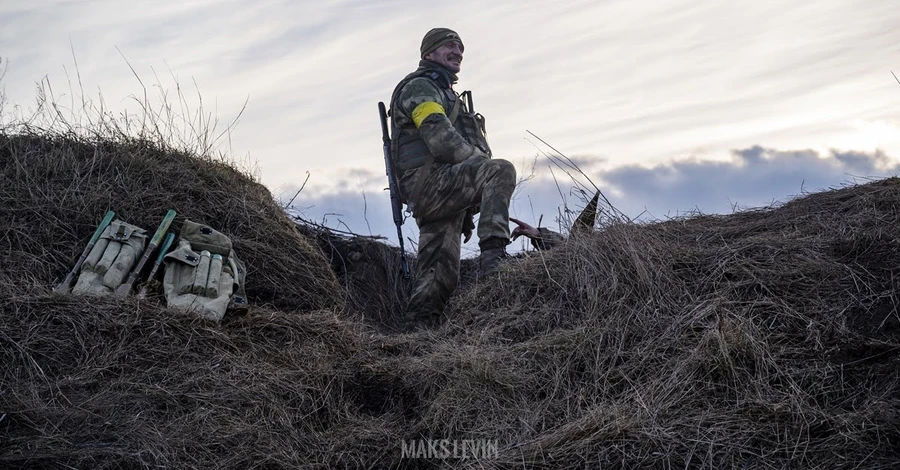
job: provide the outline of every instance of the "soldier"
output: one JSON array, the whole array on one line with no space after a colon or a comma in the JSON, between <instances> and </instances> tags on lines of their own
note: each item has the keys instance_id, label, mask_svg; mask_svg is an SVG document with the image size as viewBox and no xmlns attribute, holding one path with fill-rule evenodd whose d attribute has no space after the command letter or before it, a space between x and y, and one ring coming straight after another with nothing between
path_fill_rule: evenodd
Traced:
<instances>
[{"instance_id":1,"label":"soldier","mask_svg":"<svg viewBox=\"0 0 900 470\"><path fill-rule=\"evenodd\" d=\"M540 251L549 250L565 242L566 238L564 236L545 227L536 228L524 222L514 218L510 218L510 221L518 225L511 234L511 239L516 240L519 236L524 236L529 239L533 248Z\"/></svg>"},{"instance_id":2,"label":"soldier","mask_svg":"<svg viewBox=\"0 0 900 470\"><path fill-rule=\"evenodd\" d=\"M511 233L511 239L514 240L521 236L529 238L533 248L540 251L545 250L549 250L566 242L567 238L561 234L544 227L540 227L536 228L520 220L510 217L510 221L518 225ZM598 189L591 200L587 204L572 224L571 235L575 236L592 231L595 224L599 199L602 192Z\"/></svg>"},{"instance_id":3,"label":"soldier","mask_svg":"<svg viewBox=\"0 0 900 470\"><path fill-rule=\"evenodd\" d=\"M454 89L463 56L464 46L458 34L446 27L429 30L421 42L419 68L397 84L391 99L392 164L396 172L402 200L413 214L420 232L416 278L407 312L407 320L417 326L436 325L459 281L461 234L468 241L474 227L472 216L481 209L477 231L480 246L479 276L488 276L497 272L501 260L506 257L505 247L510 243L509 202L515 186L516 174L514 166L506 160L493 159L484 134L484 120L480 114L475 114Z\"/></svg>"}]
</instances>

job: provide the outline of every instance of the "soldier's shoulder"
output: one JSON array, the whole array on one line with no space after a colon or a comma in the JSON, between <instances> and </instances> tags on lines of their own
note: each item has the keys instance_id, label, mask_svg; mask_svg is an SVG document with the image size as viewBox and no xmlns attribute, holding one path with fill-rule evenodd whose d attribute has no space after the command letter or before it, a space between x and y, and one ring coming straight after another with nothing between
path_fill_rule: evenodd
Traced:
<instances>
[{"instance_id":1,"label":"soldier's shoulder","mask_svg":"<svg viewBox=\"0 0 900 470\"><path fill-rule=\"evenodd\" d=\"M440 101L441 94L436 82L432 79L426 76L422 76L413 78L401 88L399 95L399 99L404 101L419 98L423 99L423 101Z\"/></svg>"}]
</instances>

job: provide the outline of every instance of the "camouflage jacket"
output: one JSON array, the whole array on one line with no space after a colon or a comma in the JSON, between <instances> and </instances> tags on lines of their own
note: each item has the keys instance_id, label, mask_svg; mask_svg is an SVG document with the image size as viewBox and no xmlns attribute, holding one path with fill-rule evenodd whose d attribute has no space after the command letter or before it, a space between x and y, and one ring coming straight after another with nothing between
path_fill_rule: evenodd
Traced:
<instances>
[{"instance_id":1,"label":"camouflage jacket","mask_svg":"<svg viewBox=\"0 0 900 470\"><path fill-rule=\"evenodd\" d=\"M406 77L399 83L392 94L391 107L392 155L398 178L402 179L406 171L423 166L430 158L436 163L455 164L474 156L489 157L490 150L478 121L452 87L457 77L438 64L422 59L417 70Z\"/></svg>"}]
</instances>

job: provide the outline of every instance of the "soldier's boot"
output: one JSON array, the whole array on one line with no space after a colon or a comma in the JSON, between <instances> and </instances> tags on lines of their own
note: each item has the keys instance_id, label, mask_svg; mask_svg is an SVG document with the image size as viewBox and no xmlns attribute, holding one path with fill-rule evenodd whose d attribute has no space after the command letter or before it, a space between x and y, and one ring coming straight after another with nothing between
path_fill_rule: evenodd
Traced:
<instances>
[{"instance_id":1,"label":"soldier's boot","mask_svg":"<svg viewBox=\"0 0 900 470\"><path fill-rule=\"evenodd\" d=\"M494 275L499 271L502 264L508 256L505 249L509 241L497 238L493 238L486 241L481 244L481 252L479 258L479 270L478 268L479 277L489 277Z\"/></svg>"}]
</instances>

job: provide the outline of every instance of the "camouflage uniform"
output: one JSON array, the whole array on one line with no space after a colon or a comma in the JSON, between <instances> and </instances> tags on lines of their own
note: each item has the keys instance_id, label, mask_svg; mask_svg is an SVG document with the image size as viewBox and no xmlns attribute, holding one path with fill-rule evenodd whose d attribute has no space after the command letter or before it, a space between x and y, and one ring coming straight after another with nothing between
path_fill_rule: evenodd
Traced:
<instances>
[{"instance_id":1,"label":"camouflage uniform","mask_svg":"<svg viewBox=\"0 0 900 470\"><path fill-rule=\"evenodd\" d=\"M490 158L490 151L478 120L452 88L457 77L438 64L423 59L417 71L406 77L396 88L391 99L392 153L402 199L412 211L420 232L416 279L407 313L409 318L430 321L441 315L450 296L458 285L461 243L460 237L466 222L471 223L471 215L481 209L477 231L481 248L505 246L509 243L509 202L515 185L516 175L514 166L508 161Z\"/></svg>"}]
</instances>

